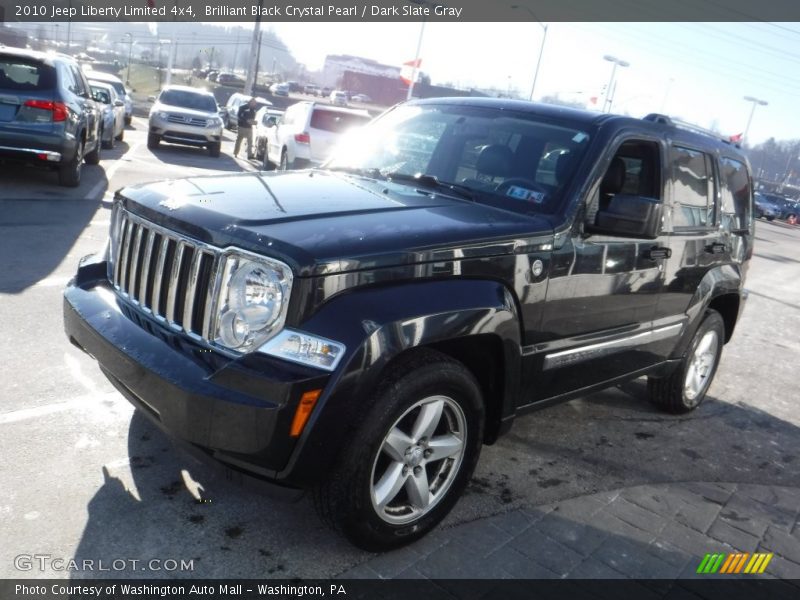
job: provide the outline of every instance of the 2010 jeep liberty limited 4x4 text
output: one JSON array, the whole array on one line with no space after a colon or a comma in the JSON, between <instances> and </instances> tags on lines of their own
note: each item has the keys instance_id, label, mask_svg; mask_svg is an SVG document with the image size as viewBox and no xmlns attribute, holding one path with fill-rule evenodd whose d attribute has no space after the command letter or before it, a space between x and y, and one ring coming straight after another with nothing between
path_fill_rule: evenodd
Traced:
<instances>
[{"instance_id":1,"label":"2010 jeep liberty limited 4x4 text","mask_svg":"<svg viewBox=\"0 0 800 600\"><path fill-rule=\"evenodd\" d=\"M651 400L671 413L691 411L703 400L742 309L745 275L753 244L752 185L747 160L736 147L658 115L638 119L497 99L437 99L399 104L347 139L325 168L295 172L222 174L127 187L116 193L109 242L102 253L84 258L64 294L65 329L70 340L91 355L122 394L170 435L225 466L291 490L312 489L321 514L361 548L383 550L409 543L432 529L452 508L471 476L482 445L494 442L519 414L645 375Z\"/></svg>"}]
</instances>

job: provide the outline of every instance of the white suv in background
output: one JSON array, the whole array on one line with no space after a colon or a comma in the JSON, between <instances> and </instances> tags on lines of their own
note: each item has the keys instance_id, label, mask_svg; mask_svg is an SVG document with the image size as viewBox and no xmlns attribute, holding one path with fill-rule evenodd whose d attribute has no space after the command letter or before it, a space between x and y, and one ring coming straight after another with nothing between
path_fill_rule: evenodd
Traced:
<instances>
[{"instance_id":1,"label":"white suv in background","mask_svg":"<svg viewBox=\"0 0 800 600\"><path fill-rule=\"evenodd\" d=\"M90 82L95 81L108 84L112 86L119 97L123 101L125 110L125 124L130 126L132 119L132 114L133 104L131 95L120 78L111 74L84 68L84 73Z\"/></svg>"},{"instance_id":2,"label":"white suv in background","mask_svg":"<svg viewBox=\"0 0 800 600\"><path fill-rule=\"evenodd\" d=\"M302 168L317 166L326 160L341 136L349 130L364 125L372 119L366 110L344 108L312 102L300 102L289 107L275 125L268 129L266 139L266 151L264 155L264 168L269 168L270 164L278 165L281 170Z\"/></svg>"}]
</instances>

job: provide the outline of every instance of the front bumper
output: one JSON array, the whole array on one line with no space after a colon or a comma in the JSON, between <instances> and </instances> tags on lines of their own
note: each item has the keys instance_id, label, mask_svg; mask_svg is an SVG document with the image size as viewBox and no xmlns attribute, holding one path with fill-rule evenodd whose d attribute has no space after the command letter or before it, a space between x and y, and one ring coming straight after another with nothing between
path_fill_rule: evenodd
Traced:
<instances>
[{"instance_id":1,"label":"front bumper","mask_svg":"<svg viewBox=\"0 0 800 600\"><path fill-rule=\"evenodd\" d=\"M159 136L166 142L197 146L206 146L221 142L223 126L204 127L168 121L156 116L151 116L149 123L149 132Z\"/></svg>"},{"instance_id":2,"label":"front bumper","mask_svg":"<svg viewBox=\"0 0 800 600\"><path fill-rule=\"evenodd\" d=\"M250 355L233 359L205 347L157 323L119 298L104 278L106 262L85 260L64 292L64 321L66 333L71 342L95 358L106 376L128 400L170 436L191 446L195 451L234 470L293 488L293 470L287 467L297 442L288 435L299 399L304 392L325 387L330 375L263 355Z\"/></svg>"}]
</instances>

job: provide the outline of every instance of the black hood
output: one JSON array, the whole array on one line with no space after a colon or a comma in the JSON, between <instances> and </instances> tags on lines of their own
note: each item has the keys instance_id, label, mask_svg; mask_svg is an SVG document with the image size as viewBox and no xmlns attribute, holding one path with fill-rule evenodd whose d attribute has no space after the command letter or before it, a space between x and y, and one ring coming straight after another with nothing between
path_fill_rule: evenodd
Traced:
<instances>
[{"instance_id":1,"label":"black hood","mask_svg":"<svg viewBox=\"0 0 800 600\"><path fill-rule=\"evenodd\" d=\"M552 235L552 227L545 217L523 215L405 185L317 170L286 173L246 173L198 177L145 184L121 189L119 194L128 210L169 229L222 248L234 246L288 261L298 275L329 273L446 259L448 255L478 257L514 252L514 247L547 241L541 238Z\"/></svg>"}]
</instances>

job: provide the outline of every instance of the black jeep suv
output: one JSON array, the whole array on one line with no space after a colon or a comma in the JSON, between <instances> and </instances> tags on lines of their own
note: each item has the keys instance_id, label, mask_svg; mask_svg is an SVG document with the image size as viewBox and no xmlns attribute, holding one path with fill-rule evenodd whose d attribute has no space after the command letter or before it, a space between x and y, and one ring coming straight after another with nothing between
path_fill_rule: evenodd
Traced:
<instances>
[{"instance_id":1,"label":"black jeep suv","mask_svg":"<svg viewBox=\"0 0 800 600\"><path fill-rule=\"evenodd\" d=\"M61 185L75 187L80 184L82 163L99 164L101 141L99 133L101 112L91 97L91 89L85 76L75 60L67 56L1 47L0 52L0 161L11 160L56 169Z\"/></svg>"},{"instance_id":2,"label":"black jeep suv","mask_svg":"<svg viewBox=\"0 0 800 600\"><path fill-rule=\"evenodd\" d=\"M652 401L670 412L689 412L703 400L742 309L744 280L753 244L752 184L747 161L738 148L654 114L643 120L495 99L439 99L397 105L355 135L322 170L218 175L128 187L116 194L109 243L103 253L83 259L64 296L65 328L70 340L94 357L120 392L169 434L228 467L288 488L312 488L321 513L363 549L386 549L414 541L435 526L453 506L470 478L482 447L508 431L517 415L645 375Z\"/></svg>"}]
</instances>

